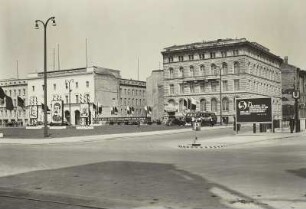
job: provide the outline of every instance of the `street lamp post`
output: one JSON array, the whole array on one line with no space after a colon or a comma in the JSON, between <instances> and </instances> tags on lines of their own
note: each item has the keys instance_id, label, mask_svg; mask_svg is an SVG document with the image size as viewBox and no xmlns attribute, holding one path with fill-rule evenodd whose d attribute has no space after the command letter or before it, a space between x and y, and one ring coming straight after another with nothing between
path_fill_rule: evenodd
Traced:
<instances>
[{"instance_id":1,"label":"street lamp post","mask_svg":"<svg viewBox=\"0 0 306 209\"><path fill-rule=\"evenodd\" d=\"M43 88L44 92L44 137L48 137L47 119L47 27L50 20L52 20L52 25L55 26L56 26L55 19L55 17L51 17L45 22L44 22L40 20L35 20L35 29L39 29L38 23L40 23L43 25L44 31L44 90Z\"/></svg>"},{"instance_id":2,"label":"street lamp post","mask_svg":"<svg viewBox=\"0 0 306 209\"><path fill-rule=\"evenodd\" d=\"M72 92L71 87L71 82L74 82L74 79L69 79L71 80L65 80L65 84L68 86L69 96L69 115L70 113L69 117L70 116L69 120L69 124L71 124L71 114L72 116L71 111L71 90Z\"/></svg>"}]
</instances>

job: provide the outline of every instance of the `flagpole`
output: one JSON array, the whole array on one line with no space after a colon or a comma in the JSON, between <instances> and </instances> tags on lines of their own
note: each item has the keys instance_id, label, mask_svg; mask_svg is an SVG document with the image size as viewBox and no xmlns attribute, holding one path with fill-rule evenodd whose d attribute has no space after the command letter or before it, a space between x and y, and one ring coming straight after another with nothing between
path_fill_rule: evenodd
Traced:
<instances>
[{"instance_id":1,"label":"flagpole","mask_svg":"<svg viewBox=\"0 0 306 209\"><path fill-rule=\"evenodd\" d=\"M19 79L19 71L18 66L19 68L18 64L18 60L16 61L17 63L17 79Z\"/></svg>"},{"instance_id":2,"label":"flagpole","mask_svg":"<svg viewBox=\"0 0 306 209\"><path fill-rule=\"evenodd\" d=\"M60 51L59 44L57 44L58 54L58 70L60 70Z\"/></svg>"},{"instance_id":3,"label":"flagpole","mask_svg":"<svg viewBox=\"0 0 306 209\"><path fill-rule=\"evenodd\" d=\"M87 47L88 43L87 38L86 39L86 69L88 66L88 48L87 50L88 45Z\"/></svg>"}]
</instances>

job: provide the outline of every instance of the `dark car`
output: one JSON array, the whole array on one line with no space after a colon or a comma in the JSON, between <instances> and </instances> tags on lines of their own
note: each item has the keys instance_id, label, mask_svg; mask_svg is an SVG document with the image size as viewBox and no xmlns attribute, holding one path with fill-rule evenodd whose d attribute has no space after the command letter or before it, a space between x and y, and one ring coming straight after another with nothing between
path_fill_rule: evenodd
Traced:
<instances>
[{"instance_id":1,"label":"dark car","mask_svg":"<svg viewBox=\"0 0 306 209\"><path fill-rule=\"evenodd\" d=\"M190 123L191 124L196 120L200 122L201 122L201 126L209 125L212 126L216 124L217 120L217 118L214 112L203 111L200 111L196 112L191 112L186 114L185 119L186 123Z\"/></svg>"},{"instance_id":2,"label":"dark car","mask_svg":"<svg viewBox=\"0 0 306 209\"><path fill-rule=\"evenodd\" d=\"M182 119L175 118L171 118L167 120L166 125L168 126L172 126L177 125L181 126L185 125L186 122Z\"/></svg>"}]
</instances>

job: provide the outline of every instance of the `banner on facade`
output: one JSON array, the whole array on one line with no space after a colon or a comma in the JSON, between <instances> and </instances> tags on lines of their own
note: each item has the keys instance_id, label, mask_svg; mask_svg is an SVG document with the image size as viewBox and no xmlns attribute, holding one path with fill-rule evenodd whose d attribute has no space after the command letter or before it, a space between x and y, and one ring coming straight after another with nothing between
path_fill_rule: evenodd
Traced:
<instances>
[{"instance_id":1,"label":"banner on facade","mask_svg":"<svg viewBox=\"0 0 306 209\"><path fill-rule=\"evenodd\" d=\"M29 113L30 115L30 119L37 119L38 117L38 106L36 105L32 105L31 104Z\"/></svg>"},{"instance_id":2,"label":"banner on facade","mask_svg":"<svg viewBox=\"0 0 306 209\"><path fill-rule=\"evenodd\" d=\"M61 100L57 100L59 101L51 101L52 110L51 113L51 119L52 123L61 124L63 121L63 101Z\"/></svg>"},{"instance_id":3,"label":"banner on facade","mask_svg":"<svg viewBox=\"0 0 306 209\"><path fill-rule=\"evenodd\" d=\"M89 104L87 103L83 103L81 104L80 105L80 117L86 118L89 117Z\"/></svg>"},{"instance_id":4,"label":"banner on facade","mask_svg":"<svg viewBox=\"0 0 306 209\"><path fill-rule=\"evenodd\" d=\"M236 109L236 117L237 123L244 122L254 122L252 123L259 122L272 122L272 102L271 98L250 98L246 99L236 99L236 105L235 103Z\"/></svg>"}]
</instances>

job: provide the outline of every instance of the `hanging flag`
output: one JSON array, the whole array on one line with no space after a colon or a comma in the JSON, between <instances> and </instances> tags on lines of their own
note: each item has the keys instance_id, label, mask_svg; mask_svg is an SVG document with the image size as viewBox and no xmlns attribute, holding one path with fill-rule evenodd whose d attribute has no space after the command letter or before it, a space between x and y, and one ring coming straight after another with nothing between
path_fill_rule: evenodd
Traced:
<instances>
[{"instance_id":1,"label":"hanging flag","mask_svg":"<svg viewBox=\"0 0 306 209\"><path fill-rule=\"evenodd\" d=\"M192 110L196 110L196 100L192 98L191 99L191 105L190 109Z\"/></svg>"},{"instance_id":2,"label":"hanging flag","mask_svg":"<svg viewBox=\"0 0 306 209\"><path fill-rule=\"evenodd\" d=\"M187 109L191 109L191 99L188 98L187 101Z\"/></svg>"},{"instance_id":3,"label":"hanging flag","mask_svg":"<svg viewBox=\"0 0 306 209\"><path fill-rule=\"evenodd\" d=\"M22 107L20 108L25 108L25 104L23 103L25 103L23 99L21 97L17 96L17 106Z\"/></svg>"},{"instance_id":4,"label":"hanging flag","mask_svg":"<svg viewBox=\"0 0 306 209\"><path fill-rule=\"evenodd\" d=\"M184 107L186 107L187 109L188 104L186 103L188 103L186 99L184 99Z\"/></svg>"},{"instance_id":5,"label":"hanging flag","mask_svg":"<svg viewBox=\"0 0 306 209\"><path fill-rule=\"evenodd\" d=\"M134 107L131 107L131 114L135 113L134 112Z\"/></svg>"},{"instance_id":6,"label":"hanging flag","mask_svg":"<svg viewBox=\"0 0 306 209\"><path fill-rule=\"evenodd\" d=\"M8 96L6 96L6 109L9 110L13 110L14 108L12 100L12 98Z\"/></svg>"},{"instance_id":7,"label":"hanging flag","mask_svg":"<svg viewBox=\"0 0 306 209\"><path fill-rule=\"evenodd\" d=\"M102 112L102 106L99 106L98 111L99 114L103 113Z\"/></svg>"},{"instance_id":8,"label":"hanging flag","mask_svg":"<svg viewBox=\"0 0 306 209\"><path fill-rule=\"evenodd\" d=\"M93 102L93 109L96 109L96 106Z\"/></svg>"},{"instance_id":9,"label":"hanging flag","mask_svg":"<svg viewBox=\"0 0 306 209\"><path fill-rule=\"evenodd\" d=\"M7 96L6 95L1 87L0 88L0 99L2 99L5 100L3 99Z\"/></svg>"},{"instance_id":10,"label":"hanging flag","mask_svg":"<svg viewBox=\"0 0 306 209\"><path fill-rule=\"evenodd\" d=\"M44 104L42 103L41 102L42 110L44 110ZM50 111L49 107L47 105L47 111Z\"/></svg>"}]
</instances>

